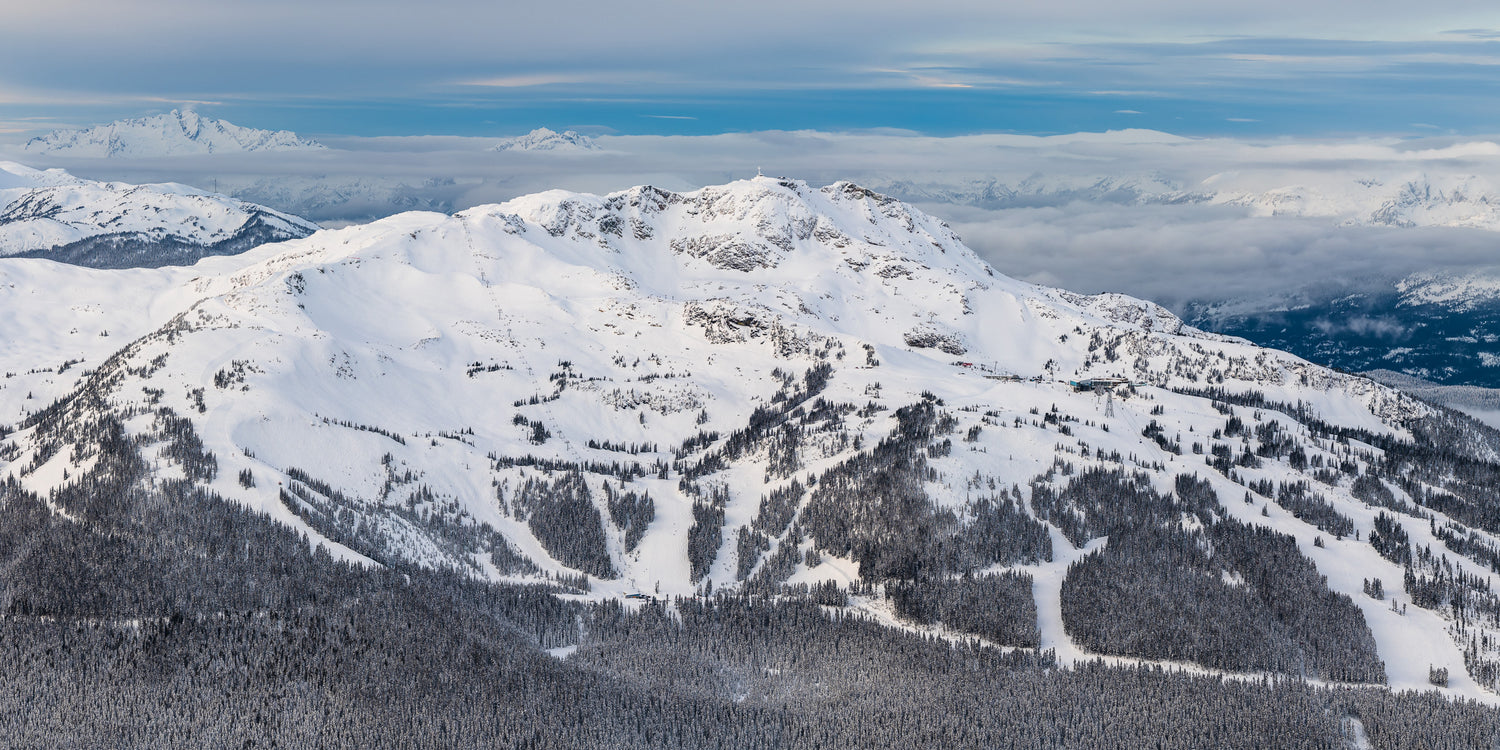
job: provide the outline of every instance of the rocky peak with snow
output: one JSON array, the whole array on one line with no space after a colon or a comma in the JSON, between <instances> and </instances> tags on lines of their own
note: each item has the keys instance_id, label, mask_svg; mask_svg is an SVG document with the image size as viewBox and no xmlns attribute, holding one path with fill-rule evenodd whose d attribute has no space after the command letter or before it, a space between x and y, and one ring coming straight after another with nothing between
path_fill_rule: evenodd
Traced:
<instances>
[{"instance_id":1,"label":"rocky peak with snow","mask_svg":"<svg viewBox=\"0 0 1500 750\"><path fill-rule=\"evenodd\" d=\"M599 150L599 145L590 137L569 129L561 133L543 127L535 129L524 135L504 139L493 147L492 151L538 151L579 152Z\"/></svg>"},{"instance_id":2,"label":"rocky peak with snow","mask_svg":"<svg viewBox=\"0 0 1500 750\"><path fill-rule=\"evenodd\" d=\"M315 141L301 138L291 131L275 131L241 127L226 121L201 115L194 111L174 109L167 113L139 119L125 119L78 130L58 130L32 139L24 146L27 154L79 158L138 158L197 154L317 150L325 148Z\"/></svg>"}]
</instances>

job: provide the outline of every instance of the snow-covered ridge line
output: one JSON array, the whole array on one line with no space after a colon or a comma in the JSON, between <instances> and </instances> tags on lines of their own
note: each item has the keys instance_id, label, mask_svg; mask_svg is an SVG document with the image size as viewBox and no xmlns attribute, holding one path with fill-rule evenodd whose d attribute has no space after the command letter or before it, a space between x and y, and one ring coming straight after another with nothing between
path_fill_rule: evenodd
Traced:
<instances>
[{"instance_id":1,"label":"snow-covered ridge line","mask_svg":"<svg viewBox=\"0 0 1500 750\"><path fill-rule=\"evenodd\" d=\"M1412 275L1397 282L1395 289L1401 296L1401 305L1438 305L1459 313L1471 311L1480 305L1494 302L1500 295L1500 276L1493 268L1466 274L1448 273L1421 273Z\"/></svg>"},{"instance_id":2,"label":"snow-covered ridge line","mask_svg":"<svg viewBox=\"0 0 1500 750\"><path fill-rule=\"evenodd\" d=\"M39 171L11 162L0 162L0 256L46 257L65 262L103 267L152 266L189 262L206 254L235 254L258 244L306 236L319 228L311 222L261 206L179 184L135 185L79 179L57 169Z\"/></svg>"}]
</instances>

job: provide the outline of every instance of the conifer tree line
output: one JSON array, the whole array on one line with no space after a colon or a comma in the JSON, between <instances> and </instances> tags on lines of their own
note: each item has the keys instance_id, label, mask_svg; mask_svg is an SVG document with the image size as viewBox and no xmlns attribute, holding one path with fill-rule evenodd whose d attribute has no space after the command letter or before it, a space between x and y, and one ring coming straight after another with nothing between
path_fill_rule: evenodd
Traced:
<instances>
[{"instance_id":1,"label":"conifer tree line","mask_svg":"<svg viewBox=\"0 0 1500 750\"><path fill-rule=\"evenodd\" d=\"M615 525L624 531L623 541L627 552L634 551L655 517L655 504L648 492L639 493L626 489L622 481L620 488L615 489L606 481L603 485L611 519Z\"/></svg>"},{"instance_id":2,"label":"conifer tree line","mask_svg":"<svg viewBox=\"0 0 1500 750\"><path fill-rule=\"evenodd\" d=\"M1108 544L1071 565L1062 590L1063 618L1070 637L1092 652L1192 662L1230 671L1272 671L1339 681L1384 682L1385 672L1363 614L1348 596L1331 592L1313 564L1297 550L1294 539L1261 527L1251 527L1229 517L1209 482L1189 475L1178 476L1174 493L1157 494L1147 475L1115 469L1090 469L1073 477L1058 491L1039 481L1033 485L1032 504L1040 516L1054 521L1077 547L1100 535L1108 537Z\"/></svg>"},{"instance_id":3,"label":"conifer tree line","mask_svg":"<svg viewBox=\"0 0 1500 750\"><path fill-rule=\"evenodd\" d=\"M1386 675L1362 612L1347 595L1334 593L1291 538L1231 520L1209 482L1180 475L1173 493L1158 494L1146 473L1093 467L1076 476L1063 462L1064 483L1039 480L1031 486L1030 511L1057 526L1076 547L1106 536L1110 544L1071 567L1063 589L1064 621L1072 638L1099 653L1193 662L1230 671L1269 671L1339 681L1382 683ZM858 561L862 580L882 583L899 616L922 625L939 622L958 631L991 635L999 643L1028 644L1037 625L1028 582L1011 597L993 589L988 600L973 595L982 584L954 578L992 564L1034 563L1052 556L1047 530L1006 493L979 496L961 514L933 505L923 488L934 476L926 461L954 423L935 397L895 410L896 427L880 444L808 480L810 491L793 481L762 497L759 516L736 536L739 578L759 584L783 579L797 562L796 546L805 530L816 549ZM1352 533L1352 523L1302 482L1256 489L1278 497L1306 520L1336 535ZM1252 428L1232 417L1224 429L1239 436L1256 433L1274 445L1260 452L1269 457L1293 451L1285 429ZM775 533L791 522L792 528L771 559L760 562ZM799 515L796 505L803 492L811 492ZM699 503L698 516L707 517L710 506ZM1183 517L1195 518L1196 527L1184 526Z\"/></svg>"},{"instance_id":4,"label":"conifer tree line","mask_svg":"<svg viewBox=\"0 0 1500 750\"><path fill-rule=\"evenodd\" d=\"M892 601L897 614L904 619L921 624L941 623L950 630L981 637L995 644L1033 648L1041 646L1035 602L1032 593L1033 580L1030 574L1012 571L997 574L966 575L958 579L931 579L916 581L894 581L885 585L885 593Z\"/></svg>"},{"instance_id":5,"label":"conifer tree line","mask_svg":"<svg viewBox=\"0 0 1500 750\"><path fill-rule=\"evenodd\" d=\"M1411 437L1378 433L1326 423L1305 403L1278 403L1255 391L1235 392L1214 388L1185 392L1213 399L1221 413L1233 414L1230 404L1252 407L1257 413L1285 417L1305 428L1311 437L1330 446L1337 460L1324 461L1324 456L1302 457L1315 480L1332 486L1346 482L1353 497L1380 508L1367 541L1383 556L1404 568L1402 583L1413 605L1431 609L1448 619L1471 676L1492 688L1500 688L1500 641L1475 626L1500 627L1500 597L1491 591L1484 571L1500 572L1500 549L1476 532L1500 533L1500 460L1500 432L1450 409L1432 404L1400 425ZM1321 498L1302 482L1280 486L1273 496L1301 519L1338 534L1350 528L1348 520L1326 508ZM1423 523L1453 556L1413 544L1405 524ZM1261 451L1274 454L1286 449L1285 431L1256 428L1256 437L1268 439L1277 447ZM1223 433L1248 429L1232 415ZM1251 482L1250 489L1272 497L1268 483ZM1407 603L1390 598L1397 612ZM1465 561L1478 567L1464 570Z\"/></svg>"},{"instance_id":6,"label":"conifer tree line","mask_svg":"<svg viewBox=\"0 0 1500 750\"><path fill-rule=\"evenodd\" d=\"M601 515L593 502L592 493L581 471L576 469L555 475L523 478L511 501L518 519L527 521L532 532L554 558L581 572L601 578L615 578L616 572L608 551Z\"/></svg>"},{"instance_id":7,"label":"conifer tree line","mask_svg":"<svg viewBox=\"0 0 1500 750\"><path fill-rule=\"evenodd\" d=\"M1051 558L1050 538L1044 525L1020 510L1009 497L989 496L970 501L967 520L951 509L938 507L927 494L924 484L934 477L927 450L936 438L953 433L957 421L929 395L920 402L895 410L897 426L871 450L864 451L819 475L799 521L819 550L857 561L861 578L870 581L940 577L997 564L1034 563Z\"/></svg>"}]
</instances>

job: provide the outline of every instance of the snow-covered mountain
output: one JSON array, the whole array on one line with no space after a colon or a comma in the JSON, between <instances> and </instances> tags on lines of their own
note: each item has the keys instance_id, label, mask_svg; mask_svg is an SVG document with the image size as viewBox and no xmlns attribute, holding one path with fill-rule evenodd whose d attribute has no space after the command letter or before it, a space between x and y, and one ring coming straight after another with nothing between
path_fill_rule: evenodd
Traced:
<instances>
[{"instance_id":1,"label":"snow-covered mountain","mask_svg":"<svg viewBox=\"0 0 1500 750\"><path fill-rule=\"evenodd\" d=\"M1287 216L1325 218L1347 226L1431 227L1436 226L1500 230L1500 190L1488 177L1464 173L1430 174L1400 170L1375 177L1361 173L1291 174L1221 173L1199 178L1158 172L1137 175L1102 172L1095 174L1044 173L976 178L962 182L903 179L870 181L881 189L906 200L999 208L1015 208L1082 203L1142 205L1198 204L1242 207L1261 217Z\"/></svg>"},{"instance_id":2,"label":"snow-covered mountain","mask_svg":"<svg viewBox=\"0 0 1500 750\"><path fill-rule=\"evenodd\" d=\"M36 170L11 162L0 162L0 256L43 257L67 263L100 267L156 266L189 263L207 255L231 255L265 243L303 237L317 230L316 224L247 202L177 184L135 185L78 179L60 170Z\"/></svg>"},{"instance_id":3,"label":"snow-covered mountain","mask_svg":"<svg viewBox=\"0 0 1500 750\"><path fill-rule=\"evenodd\" d=\"M1187 315L1196 326L1252 339L1266 346L1285 349L1327 365L1353 371L1385 369L1448 386L1500 387L1500 277L1493 268L1461 272L1424 272L1385 282L1370 282L1360 288L1294 296L1284 299L1247 299L1192 306Z\"/></svg>"},{"instance_id":4,"label":"snow-covered mountain","mask_svg":"<svg viewBox=\"0 0 1500 750\"><path fill-rule=\"evenodd\" d=\"M167 113L144 118L120 120L79 130L58 130L32 139L25 144L25 153L43 156L86 158L135 158L262 151L294 151L319 150L325 147L315 141L304 139L289 131L273 131L242 127L226 121L200 115L192 110L174 110Z\"/></svg>"},{"instance_id":5,"label":"snow-covered mountain","mask_svg":"<svg viewBox=\"0 0 1500 750\"><path fill-rule=\"evenodd\" d=\"M1500 271L1492 267L1464 273L1442 272L1430 272L1414 274L1396 282L1395 289L1400 296L1400 305L1409 306L1434 305L1458 313L1471 312L1479 308L1500 303Z\"/></svg>"},{"instance_id":6,"label":"snow-covered mountain","mask_svg":"<svg viewBox=\"0 0 1500 750\"><path fill-rule=\"evenodd\" d=\"M644 186L604 196L551 191L449 215L415 212L174 269L110 271L0 262L0 324L8 341L0 358L0 476L70 518L102 512L75 499L75 488L124 484L145 498L165 487L192 502L219 495L290 526L338 558L371 568L449 570L482 580L564 587L575 602L727 591L815 597L851 617L961 642L970 639L1079 666L1096 658L1238 678L1272 673L1335 682L1429 689L1496 702L1500 602L1490 588L1500 543L1493 478L1500 477L1500 434L1376 383L1188 326L1157 305L1118 295L1083 296L1018 282L991 269L934 216L847 182L823 187L759 177L681 194ZM598 624L563 643L589 660L609 659Z\"/></svg>"},{"instance_id":7,"label":"snow-covered mountain","mask_svg":"<svg viewBox=\"0 0 1500 750\"><path fill-rule=\"evenodd\" d=\"M546 151L573 152L594 151L600 149L594 139L571 130L559 133L544 127L535 129L524 135L504 139L490 150L497 151Z\"/></svg>"}]
</instances>

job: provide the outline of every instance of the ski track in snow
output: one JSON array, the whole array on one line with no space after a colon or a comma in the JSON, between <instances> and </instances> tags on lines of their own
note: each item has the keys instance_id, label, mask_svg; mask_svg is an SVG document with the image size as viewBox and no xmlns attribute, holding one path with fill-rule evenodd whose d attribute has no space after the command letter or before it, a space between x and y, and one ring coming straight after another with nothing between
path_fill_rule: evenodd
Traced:
<instances>
[{"instance_id":1,"label":"ski track in snow","mask_svg":"<svg viewBox=\"0 0 1500 750\"><path fill-rule=\"evenodd\" d=\"M1047 527L1052 540L1053 560L1029 570L1034 577L1033 592L1037 610L1041 635L1041 649L1055 649L1059 665L1068 666L1087 659L1095 658L1076 645L1068 635L1064 625L1061 600L1061 589L1069 566L1089 553L1103 548L1108 538L1102 537L1092 540L1081 549L1074 547L1056 527L1049 523Z\"/></svg>"}]
</instances>

